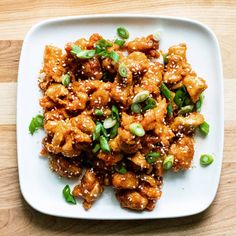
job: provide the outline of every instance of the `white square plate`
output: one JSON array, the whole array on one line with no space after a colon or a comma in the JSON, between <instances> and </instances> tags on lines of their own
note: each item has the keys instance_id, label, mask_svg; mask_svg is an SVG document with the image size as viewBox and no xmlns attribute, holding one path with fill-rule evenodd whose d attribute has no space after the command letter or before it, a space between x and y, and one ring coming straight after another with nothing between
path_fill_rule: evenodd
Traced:
<instances>
[{"instance_id":1,"label":"white square plate","mask_svg":"<svg viewBox=\"0 0 236 236\"><path fill-rule=\"evenodd\" d=\"M19 66L17 100L17 141L20 188L25 199L32 207L41 212L52 215L65 217L93 219L141 219L179 217L195 214L205 210L212 202L216 194L219 181L222 162L223 142L223 85L222 66L219 46L216 37L209 28L197 22L191 20L168 17L129 15L97 15L89 16L61 18L45 21L34 26L28 33L23 44ZM210 134L205 138L196 137L193 168L185 172L173 173L166 174L164 179L163 194L156 207L152 212L134 212L120 208L113 192L110 188L104 192L102 197L98 200L89 211L85 211L80 201L77 205L70 205L65 202L62 195L62 189L68 182L72 186L76 182L60 179L48 169L48 161L38 156L41 149L41 141L44 135L43 131L37 132L33 137L28 133L28 126L32 117L41 112L38 101L41 95L38 87L37 78L42 65L44 48L47 43L62 47L68 42L73 41L81 37L87 38L93 33L99 33L106 38L114 39L117 26L125 26L130 32L130 39L140 36L144 36L162 30L160 49L166 50L172 45L184 42L188 45L187 57L193 68L201 77L205 78L209 87L206 91L202 112L210 126ZM202 153L214 154L215 159L213 164L205 168L199 166L199 158Z\"/></svg>"}]
</instances>

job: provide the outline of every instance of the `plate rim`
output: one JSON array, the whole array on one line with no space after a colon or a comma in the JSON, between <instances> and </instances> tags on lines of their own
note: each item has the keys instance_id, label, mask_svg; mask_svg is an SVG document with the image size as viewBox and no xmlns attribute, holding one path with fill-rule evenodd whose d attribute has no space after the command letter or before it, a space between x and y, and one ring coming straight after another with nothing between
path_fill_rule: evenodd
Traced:
<instances>
[{"instance_id":1,"label":"plate rim","mask_svg":"<svg viewBox=\"0 0 236 236\"><path fill-rule=\"evenodd\" d=\"M40 212L48 215L60 217L73 218L77 219L98 220L132 220L155 219L159 219L176 218L190 216L198 214L204 211L211 205L214 200L216 196L219 185L220 180L223 161L224 135L224 84L223 69L221 53L219 43L217 38L215 34L210 27L204 24L199 21L183 17L177 17L165 15L143 14L95 14L91 15L66 16L51 18L41 21L35 24L30 28L25 37L23 41L19 62L18 71L17 89L16 118L16 125L17 159L19 180L20 190L22 195L24 199L31 207ZM110 18L135 18L158 19L185 22L196 25L206 31L210 35L214 42L216 47L217 57L218 58L220 67L218 68L220 73L219 75L220 81L219 79L220 86L219 90L221 98L220 101L220 125L219 129L221 134L219 142L220 144L220 151L219 155L222 161L220 162L218 179L217 180L217 186L211 200L201 208L197 210L190 213L183 214L179 214L168 216L163 217L153 216L142 216L141 214L137 217L121 217L117 216L113 217L107 217L87 216L86 214L78 216L63 214L63 212L56 214L50 211L43 210L39 206L35 206L27 196L27 195L24 191L21 174L20 167L20 153L21 147L18 140L20 139L20 129L19 127L20 119L18 115L19 113L19 107L20 102L19 95L21 90L20 89L19 83L22 72L23 55L25 52L25 48L31 35L40 28L46 25L54 23L76 20L93 19L108 19Z\"/></svg>"}]
</instances>

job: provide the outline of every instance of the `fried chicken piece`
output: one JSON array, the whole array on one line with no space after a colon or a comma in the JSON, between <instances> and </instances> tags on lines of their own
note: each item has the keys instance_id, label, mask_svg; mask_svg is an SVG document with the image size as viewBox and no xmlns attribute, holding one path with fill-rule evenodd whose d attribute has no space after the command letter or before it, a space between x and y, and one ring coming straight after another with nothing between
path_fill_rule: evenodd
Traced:
<instances>
[{"instance_id":1,"label":"fried chicken piece","mask_svg":"<svg viewBox=\"0 0 236 236\"><path fill-rule=\"evenodd\" d=\"M186 76L183 81L184 86L185 85L188 92L191 98L194 103L197 102L201 94L207 87L205 80L199 77L195 76Z\"/></svg>"},{"instance_id":2,"label":"fried chicken piece","mask_svg":"<svg viewBox=\"0 0 236 236\"><path fill-rule=\"evenodd\" d=\"M45 46L44 57L44 61L43 72L47 75L43 81L43 82L48 79L52 78L55 82L61 83L62 80L61 77L65 72L65 68L61 65L63 65L65 61L65 55L64 57L62 51L60 48L52 46L47 45Z\"/></svg>"},{"instance_id":3,"label":"fried chicken piece","mask_svg":"<svg viewBox=\"0 0 236 236\"><path fill-rule=\"evenodd\" d=\"M82 131L83 132L87 134L92 134L96 125L95 124L93 120L90 115L83 113L81 113L81 114L75 117L71 118L70 123L71 121L72 126L76 127Z\"/></svg>"},{"instance_id":4,"label":"fried chicken piece","mask_svg":"<svg viewBox=\"0 0 236 236\"><path fill-rule=\"evenodd\" d=\"M44 119L46 123L49 120L53 120L51 121L58 120L63 120L69 117L65 109L63 108L54 108L56 109L51 109L51 110L44 113Z\"/></svg>"},{"instance_id":5,"label":"fried chicken piece","mask_svg":"<svg viewBox=\"0 0 236 236\"><path fill-rule=\"evenodd\" d=\"M106 165L110 166L115 165L115 164L123 159L123 155L120 153L114 153L116 152L110 153L105 153L101 151L100 151L97 156L100 159L104 161Z\"/></svg>"},{"instance_id":6,"label":"fried chicken piece","mask_svg":"<svg viewBox=\"0 0 236 236\"><path fill-rule=\"evenodd\" d=\"M68 89L63 85L61 84L52 84L52 86L51 84L47 90L46 89L45 95L49 97L53 102L61 104L65 104L66 103L64 99L69 93Z\"/></svg>"},{"instance_id":7,"label":"fried chicken piece","mask_svg":"<svg viewBox=\"0 0 236 236\"><path fill-rule=\"evenodd\" d=\"M82 173L82 167L80 159L76 158L77 159L72 159L61 156L51 156L49 159L50 168L51 170L56 172L59 176L64 177L71 178L75 177L79 177Z\"/></svg>"},{"instance_id":8,"label":"fried chicken piece","mask_svg":"<svg viewBox=\"0 0 236 236\"><path fill-rule=\"evenodd\" d=\"M140 83L140 87L135 88L134 90L136 93L137 88L141 88L148 91L152 94L159 95L159 86L162 81L163 73L164 73L164 69L163 65L157 62L158 63L151 63L147 71L142 78ZM137 91L137 93L139 92L141 91Z\"/></svg>"},{"instance_id":9,"label":"fried chicken piece","mask_svg":"<svg viewBox=\"0 0 236 236\"><path fill-rule=\"evenodd\" d=\"M158 102L156 107L145 112L143 120L141 122L142 127L143 125L144 130L151 130L155 129L156 125L158 124L162 124L164 120L167 110L167 105L166 100L164 97L159 103Z\"/></svg>"},{"instance_id":10,"label":"fried chicken piece","mask_svg":"<svg viewBox=\"0 0 236 236\"><path fill-rule=\"evenodd\" d=\"M99 80L101 79L103 75L101 66L99 61L97 57L93 57L93 58L86 60L83 63L82 61L81 71L81 75L84 77L90 78L92 79Z\"/></svg>"},{"instance_id":11,"label":"fried chicken piece","mask_svg":"<svg viewBox=\"0 0 236 236\"><path fill-rule=\"evenodd\" d=\"M115 188L122 189L134 189L138 187L139 183L138 179L134 173L132 172L128 172L124 174L121 174L117 173L113 174L112 179L112 183Z\"/></svg>"},{"instance_id":12,"label":"fried chicken piece","mask_svg":"<svg viewBox=\"0 0 236 236\"><path fill-rule=\"evenodd\" d=\"M130 160L137 166L141 168L142 169L147 169L151 168L151 166L146 160L145 156L143 155L139 152L138 152L133 156L132 156Z\"/></svg>"},{"instance_id":13,"label":"fried chicken piece","mask_svg":"<svg viewBox=\"0 0 236 236\"><path fill-rule=\"evenodd\" d=\"M122 128L119 128L118 130L118 134L115 139L110 140L109 144L112 150L116 152L121 152L132 154L130 153L135 153L140 149L142 148L139 137L137 138L128 131Z\"/></svg>"},{"instance_id":14,"label":"fried chicken piece","mask_svg":"<svg viewBox=\"0 0 236 236\"><path fill-rule=\"evenodd\" d=\"M171 123L170 128L175 132L182 131L189 131L193 130L203 123L204 123L204 117L202 114L195 112L192 113L185 117L179 116L174 119L173 123Z\"/></svg>"},{"instance_id":15,"label":"fried chicken piece","mask_svg":"<svg viewBox=\"0 0 236 236\"><path fill-rule=\"evenodd\" d=\"M170 145L170 141L175 137L175 135L169 126L162 124L158 123L155 127L155 130L154 131L156 135L160 138L160 141L162 145L168 147Z\"/></svg>"},{"instance_id":16,"label":"fried chicken piece","mask_svg":"<svg viewBox=\"0 0 236 236\"><path fill-rule=\"evenodd\" d=\"M187 75L190 74L195 74L192 70L190 65L187 63L186 54L187 47L186 44L182 43L183 44L176 45L169 48L168 53L168 57L167 55L168 60L168 64L166 66L166 71L164 74L164 82L172 84L180 81Z\"/></svg>"},{"instance_id":17,"label":"fried chicken piece","mask_svg":"<svg viewBox=\"0 0 236 236\"><path fill-rule=\"evenodd\" d=\"M127 43L127 49L129 52L138 51L147 53L154 50L155 52L159 47L159 43L158 41L154 39L153 35L149 35L146 37L136 38L136 39Z\"/></svg>"},{"instance_id":18,"label":"fried chicken piece","mask_svg":"<svg viewBox=\"0 0 236 236\"><path fill-rule=\"evenodd\" d=\"M86 210L87 210L91 207L93 202L98 198L99 198L102 193L104 189L100 182L98 178L92 169L89 169L88 171L87 169L82 179L80 184L75 186L72 192L73 196L76 197L80 197L83 199L84 199L83 205L85 209Z\"/></svg>"},{"instance_id":19,"label":"fried chicken piece","mask_svg":"<svg viewBox=\"0 0 236 236\"><path fill-rule=\"evenodd\" d=\"M182 138L181 138L175 143L171 145L169 152L170 155L174 155L174 159L173 170L177 171L183 169L189 169L191 165L193 159L194 153L194 146L192 138L185 136Z\"/></svg>"},{"instance_id":20,"label":"fried chicken piece","mask_svg":"<svg viewBox=\"0 0 236 236\"><path fill-rule=\"evenodd\" d=\"M123 190L117 192L116 196L118 200L119 201L122 208L128 208L133 210L142 211L145 209L148 203L148 199L147 198L142 196L139 192L130 190Z\"/></svg>"}]
</instances>

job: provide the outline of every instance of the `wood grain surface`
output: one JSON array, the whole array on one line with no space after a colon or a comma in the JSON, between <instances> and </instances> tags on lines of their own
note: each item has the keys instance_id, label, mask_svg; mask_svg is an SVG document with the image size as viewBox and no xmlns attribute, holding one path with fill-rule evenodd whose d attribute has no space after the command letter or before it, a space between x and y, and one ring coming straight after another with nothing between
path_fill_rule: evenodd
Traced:
<instances>
[{"instance_id":1,"label":"wood grain surface","mask_svg":"<svg viewBox=\"0 0 236 236\"><path fill-rule=\"evenodd\" d=\"M236 0L211 0L207 1L201 0L193 1L175 0L146 1L142 0L108 1L103 0L99 1L93 0L88 1L74 0L40 0L0 0L0 7L0 113L0 187L1 191L0 198L0 235L100 235L231 235L236 235L236 183L236 95ZM22 42L26 33L33 24L45 19L59 16L93 14L101 14L103 13L139 13L165 15L187 17L198 20L212 28L220 42L224 69L225 103L225 136L223 165L219 189L212 205L204 212L194 216L175 219L159 220L123 221L96 221L67 219L44 215L31 208L22 198L19 187L16 151L16 127L15 123L17 75L19 58Z\"/></svg>"}]
</instances>

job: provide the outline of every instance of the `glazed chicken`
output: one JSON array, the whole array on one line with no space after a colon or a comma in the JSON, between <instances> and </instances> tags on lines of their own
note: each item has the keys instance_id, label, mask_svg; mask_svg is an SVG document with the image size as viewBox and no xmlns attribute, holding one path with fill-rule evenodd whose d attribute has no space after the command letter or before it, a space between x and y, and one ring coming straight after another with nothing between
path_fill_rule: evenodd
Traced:
<instances>
[{"instance_id":1,"label":"glazed chicken","mask_svg":"<svg viewBox=\"0 0 236 236\"><path fill-rule=\"evenodd\" d=\"M123 42L108 40L98 34L93 34L89 39L81 38L73 42L67 43L64 50L54 46L46 45L44 53L44 62L40 75L39 86L43 95L39 102L44 111L44 128L46 135L43 141L42 155L48 157L50 168L61 177L70 178L77 178L78 182L72 192L73 197L82 199L84 207L87 211L103 193L105 185L113 188L121 207L138 211L153 210L162 193L161 188L163 180L163 173L169 170L178 171L190 169L194 155L194 132L205 120L203 115L198 112L197 105L202 93L207 87L205 80L197 75L192 69L187 60L187 46L183 43L171 46L166 54L159 49L159 41L152 35ZM162 57L166 57L162 64Z\"/></svg>"}]
</instances>

